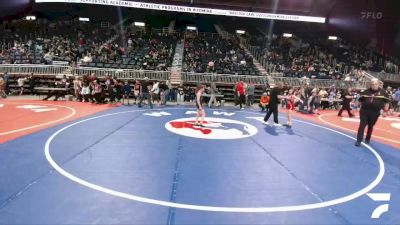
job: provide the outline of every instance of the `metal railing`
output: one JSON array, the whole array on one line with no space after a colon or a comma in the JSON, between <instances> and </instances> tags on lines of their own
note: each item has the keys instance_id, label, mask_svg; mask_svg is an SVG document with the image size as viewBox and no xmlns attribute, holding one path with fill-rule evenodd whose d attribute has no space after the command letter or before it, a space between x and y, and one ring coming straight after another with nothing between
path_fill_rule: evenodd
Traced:
<instances>
[{"instance_id":1,"label":"metal railing","mask_svg":"<svg viewBox=\"0 0 400 225\"><path fill-rule=\"evenodd\" d=\"M182 76L182 81L188 83L199 83L208 84L212 82L213 81L217 83L230 84L235 84L241 80L242 80L247 83L252 83L258 85L266 85L268 84L267 77L263 76L254 76L240 75L222 74L200 73L189 73L183 72L181 78Z\"/></svg>"},{"instance_id":2,"label":"metal railing","mask_svg":"<svg viewBox=\"0 0 400 225\"><path fill-rule=\"evenodd\" d=\"M369 72L365 72L365 74L372 76L382 81L389 81L400 82L400 74L385 73L377 72L367 71Z\"/></svg>"},{"instance_id":3,"label":"metal railing","mask_svg":"<svg viewBox=\"0 0 400 225\"><path fill-rule=\"evenodd\" d=\"M275 82L276 83L280 82L282 83L286 86L297 87L299 87L304 85L308 83L310 87L321 88L328 88L332 86L334 86L338 89L345 89L350 88L361 89L365 89L369 86L370 82L371 81L345 81L341 80L321 79L305 79L301 78L283 77L275 77L273 78Z\"/></svg>"},{"instance_id":4,"label":"metal railing","mask_svg":"<svg viewBox=\"0 0 400 225\"><path fill-rule=\"evenodd\" d=\"M170 79L170 74L172 74L168 71L162 71L140 70L127 70L117 69L103 68L85 67L81 67L79 68L75 68L72 70L72 74L78 76L80 76L94 74L99 78L105 78L106 76L110 76L114 77L118 79L127 80L137 80L135 79L141 80L145 78L146 77L150 80L155 80L164 81Z\"/></svg>"},{"instance_id":5,"label":"metal railing","mask_svg":"<svg viewBox=\"0 0 400 225\"><path fill-rule=\"evenodd\" d=\"M67 66L53 65L31 65L23 64L19 65L3 64L0 67L0 73L8 72L10 74L28 75L28 74L33 73L36 75L57 75L65 73L65 71L70 71L73 75L78 76L94 74L99 78L104 78L109 75L124 80L131 80L136 79L141 80L146 77L150 80L157 80L162 81L169 80L171 76L171 71L165 71L133 70L128 70L104 68L81 67L75 68ZM360 89L368 87L370 81L360 82L324 79L308 79L288 77L281 77L279 72L273 76L255 76L241 75L223 74L201 73L192 73L182 72L182 81L188 83L203 83L207 84L213 82L227 84L235 84L241 80L247 83L252 83L258 85L268 85L268 79L272 79L274 83L281 82L287 86L297 87L303 85L307 81L312 87L323 88L327 88L333 85L337 88L348 88L350 87Z\"/></svg>"},{"instance_id":6,"label":"metal railing","mask_svg":"<svg viewBox=\"0 0 400 225\"><path fill-rule=\"evenodd\" d=\"M71 68L69 66L61 65L45 65L25 64L17 64L19 65L13 64L0 64L0 73L4 73L6 72L10 74L16 74L23 75L32 73L42 75L54 75L61 74L69 68Z\"/></svg>"}]
</instances>

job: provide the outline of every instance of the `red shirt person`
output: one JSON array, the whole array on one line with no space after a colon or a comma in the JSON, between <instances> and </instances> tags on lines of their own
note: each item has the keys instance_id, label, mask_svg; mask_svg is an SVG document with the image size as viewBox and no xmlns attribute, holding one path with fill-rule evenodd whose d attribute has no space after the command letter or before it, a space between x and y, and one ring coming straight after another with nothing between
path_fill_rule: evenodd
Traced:
<instances>
[{"instance_id":1,"label":"red shirt person","mask_svg":"<svg viewBox=\"0 0 400 225\"><path fill-rule=\"evenodd\" d=\"M241 80L237 83L237 87L236 90L237 88L238 102L239 100L238 104L239 104L241 109L245 109L243 108L243 104L245 103L245 82L244 84L243 80Z\"/></svg>"}]
</instances>

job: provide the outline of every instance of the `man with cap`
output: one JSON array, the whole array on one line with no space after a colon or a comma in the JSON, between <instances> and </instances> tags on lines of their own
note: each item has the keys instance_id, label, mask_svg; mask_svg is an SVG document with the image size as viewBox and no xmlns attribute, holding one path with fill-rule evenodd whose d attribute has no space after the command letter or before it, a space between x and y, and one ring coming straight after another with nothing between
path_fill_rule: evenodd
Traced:
<instances>
[{"instance_id":1,"label":"man with cap","mask_svg":"<svg viewBox=\"0 0 400 225\"><path fill-rule=\"evenodd\" d=\"M386 91L380 88L380 84L378 79L372 79L369 89L363 91L360 96L359 100L361 104L360 115L360 123L357 136L357 140L355 144L358 148L363 140L365 127L368 126L367 134L365 139L365 143L369 144L372 135L373 127L377 121L383 108L384 112L384 116L389 110L389 99Z\"/></svg>"}]
</instances>

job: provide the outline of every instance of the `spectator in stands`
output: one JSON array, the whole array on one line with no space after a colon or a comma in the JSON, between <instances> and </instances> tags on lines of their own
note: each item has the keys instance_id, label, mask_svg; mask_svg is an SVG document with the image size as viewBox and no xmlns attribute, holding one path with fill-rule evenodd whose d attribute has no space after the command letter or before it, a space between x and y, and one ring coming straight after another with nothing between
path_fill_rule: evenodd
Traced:
<instances>
[{"instance_id":1,"label":"spectator in stands","mask_svg":"<svg viewBox=\"0 0 400 225\"><path fill-rule=\"evenodd\" d=\"M47 52L44 56L45 65L46 64L52 64L53 59L54 55L53 52L49 52L51 51Z\"/></svg>"}]
</instances>

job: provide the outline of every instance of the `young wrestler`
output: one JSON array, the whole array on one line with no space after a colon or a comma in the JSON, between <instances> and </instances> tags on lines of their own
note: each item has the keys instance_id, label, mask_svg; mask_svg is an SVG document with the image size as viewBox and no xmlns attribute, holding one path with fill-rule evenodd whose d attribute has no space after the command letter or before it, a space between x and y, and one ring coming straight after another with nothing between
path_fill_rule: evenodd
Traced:
<instances>
[{"instance_id":1,"label":"young wrestler","mask_svg":"<svg viewBox=\"0 0 400 225\"><path fill-rule=\"evenodd\" d=\"M195 91L196 99L195 98L196 103L197 113L196 120L194 126L203 127L204 127L203 122L204 124L204 119L206 115L205 114L204 108L202 106L202 95L205 89L203 85L198 85Z\"/></svg>"},{"instance_id":2,"label":"young wrestler","mask_svg":"<svg viewBox=\"0 0 400 225\"><path fill-rule=\"evenodd\" d=\"M292 117L293 111L295 108L295 100L299 100L302 104L303 102L300 98L295 95L294 90L293 88L290 88L286 97L287 101L287 108L288 110L287 117L288 115L287 122L286 126L289 128L293 127L292 126Z\"/></svg>"}]
</instances>

